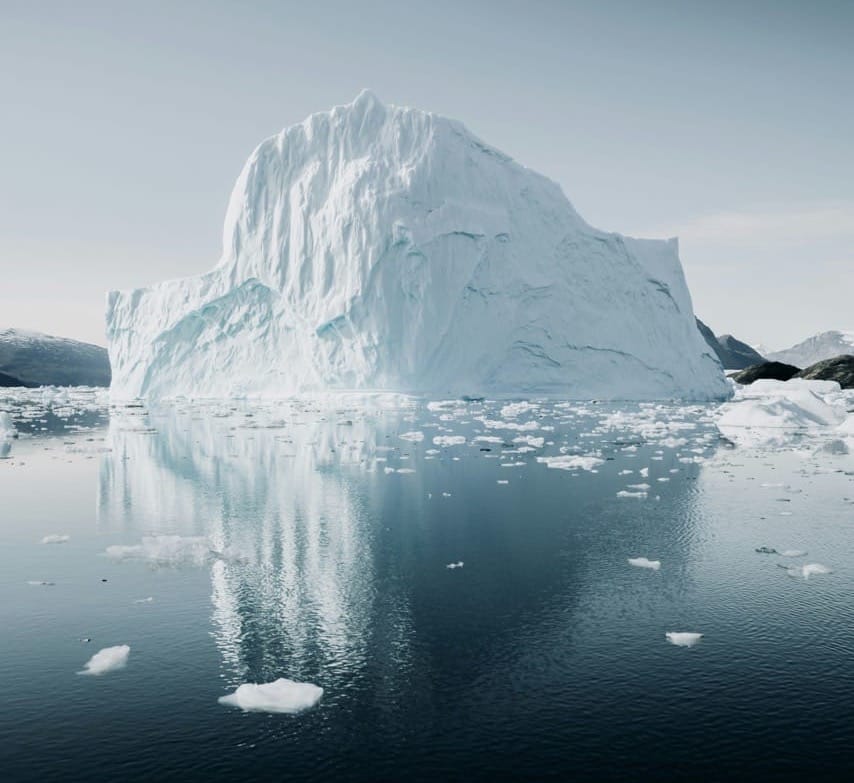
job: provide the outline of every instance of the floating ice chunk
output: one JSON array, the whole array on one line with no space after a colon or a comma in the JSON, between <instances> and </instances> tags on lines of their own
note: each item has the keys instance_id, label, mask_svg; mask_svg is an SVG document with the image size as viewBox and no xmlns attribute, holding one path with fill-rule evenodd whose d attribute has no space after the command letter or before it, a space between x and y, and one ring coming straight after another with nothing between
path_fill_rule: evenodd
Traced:
<instances>
[{"instance_id":1,"label":"floating ice chunk","mask_svg":"<svg viewBox=\"0 0 854 783\"><path fill-rule=\"evenodd\" d=\"M38 580L29 580L26 584L33 586L55 586L55 582L50 581Z\"/></svg>"},{"instance_id":2,"label":"floating ice chunk","mask_svg":"<svg viewBox=\"0 0 854 783\"><path fill-rule=\"evenodd\" d=\"M637 558L629 558L628 561L629 564L636 567L645 568L657 571L661 568L661 562L657 560L650 560L645 557L639 557Z\"/></svg>"},{"instance_id":3,"label":"floating ice chunk","mask_svg":"<svg viewBox=\"0 0 854 783\"><path fill-rule=\"evenodd\" d=\"M779 552L779 556L790 558L803 557L807 555L807 552L803 550L798 550L790 549Z\"/></svg>"},{"instance_id":4,"label":"floating ice chunk","mask_svg":"<svg viewBox=\"0 0 854 783\"><path fill-rule=\"evenodd\" d=\"M423 441L424 437L424 433L420 431L414 431L410 432L407 432L400 435L400 439L412 442L419 442Z\"/></svg>"},{"instance_id":5,"label":"floating ice chunk","mask_svg":"<svg viewBox=\"0 0 854 783\"><path fill-rule=\"evenodd\" d=\"M52 534L46 536L41 539L41 544L59 544L68 542L70 540L70 536L66 535L56 534Z\"/></svg>"},{"instance_id":6,"label":"floating ice chunk","mask_svg":"<svg viewBox=\"0 0 854 783\"><path fill-rule=\"evenodd\" d=\"M480 419L484 427L488 429L502 429L520 431L532 431L540 429L540 425L534 421L530 421L521 423L496 420Z\"/></svg>"},{"instance_id":7,"label":"floating ice chunk","mask_svg":"<svg viewBox=\"0 0 854 783\"><path fill-rule=\"evenodd\" d=\"M433 437L433 444L437 446L445 447L457 445L462 445L466 443L466 438L462 436L449 435L451 436L437 436Z\"/></svg>"},{"instance_id":8,"label":"floating ice chunk","mask_svg":"<svg viewBox=\"0 0 854 783\"><path fill-rule=\"evenodd\" d=\"M632 484L626 486L630 489L647 491L652 487L647 483L640 483L636 484Z\"/></svg>"},{"instance_id":9,"label":"floating ice chunk","mask_svg":"<svg viewBox=\"0 0 854 783\"><path fill-rule=\"evenodd\" d=\"M126 666L130 651L129 645L120 645L102 649L90 658L82 671L77 674L90 675L99 675L122 668Z\"/></svg>"},{"instance_id":10,"label":"floating ice chunk","mask_svg":"<svg viewBox=\"0 0 854 783\"><path fill-rule=\"evenodd\" d=\"M513 439L513 443L519 443L524 444L534 449L538 449L543 447L545 442L545 437L525 436L520 436Z\"/></svg>"},{"instance_id":11,"label":"floating ice chunk","mask_svg":"<svg viewBox=\"0 0 854 783\"><path fill-rule=\"evenodd\" d=\"M150 596L148 597L134 600L133 604L140 604L149 603L153 602L154 598Z\"/></svg>"},{"instance_id":12,"label":"floating ice chunk","mask_svg":"<svg viewBox=\"0 0 854 783\"><path fill-rule=\"evenodd\" d=\"M725 436L744 445L757 446L761 445L786 444L795 433L807 431L819 431L823 427L844 425L846 414L845 407L835 399L836 382L806 382L796 379L786 382L759 380L749 386L737 387L735 398L719 408L717 426Z\"/></svg>"},{"instance_id":13,"label":"floating ice chunk","mask_svg":"<svg viewBox=\"0 0 854 783\"><path fill-rule=\"evenodd\" d=\"M509 484L509 480L497 480L497 482L496 483L500 485L505 485Z\"/></svg>"},{"instance_id":14,"label":"floating ice chunk","mask_svg":"<svg viewBox=\"0 0 854 783\"><path fill-rule=\"evenodd\" d=\"M645 468L642 468L638 471L641 476L645 478L649 477L649 468L647 467L643 467Z\"/></svg>"},{"instance_id":15,"label":"floating ice chunk","mask_svg":"<svg viewBox=\"0 0 854 783\"><path fill-rule=\"evenodd\" d=\"M395 471L399 474L413 474L416 472L415 469L409 468L399 468Z\"/></svg>"},{"instance_id":16,"label":"floating ice chunk","mask_svg":"<svg viewBox=\"0 0 854 783\"><path fill-rule=\"evenodd\" d=\"M789 576L798 577L802 577L807 581L811 575L820 575L832 573L832 569L822 564L816 563L812 563L793 567L786 566L782 566L786 569Z\"/></svg>"},{"instance_id":17,"label":"floating ice chunk","mask_svg":"<svg viewBox=\"0 0 854 783\"><path fill-rule=\"evenodd\" d=\"M538 405L523 400L522 402L512 403L506 405L501 408L500 415L504 418L514 418L521 414L538 409Z\"/></svg>"},{"instance_id":18,"label":"floating ice chunk","mask_svg":"<svg viewBox=\"0 0 854 783\"><path fill-rule=\"evenodd\" d=\"M692 647L698 643L703 636L703 633L689 632L667 632L665 634L667 641L677 646L686 647Z\"/></svg>"},{"instance_id":19,"label":"floating ice chunk","mask_svg":"<svg viewBox=\"0 0 854 783\"><path fill-rule=\"evenodd\" d=\"M459 561L457 562L451 563L446 565L447 570L448 569L454 569L461 568L465 565L463 561Z\"/></svg>"},{"instance_id":20,"label":"floating ice chunk","mask_svg":"<svg viewBox=\"0 0 854 783\"><path fill-rule=\"evenodd\" d=\"M639 491L635 492L623 490L617 492L617 497L624 498L630 498L643 499L647 498L648 494L646 491Z\"/></svg>"},{"instance_id":21,"label":"floating ice chunk","mask_svg":"<svg viewBox=\"0 0 854 783\"><path fill-rule=\"evenodd\" d=\"M294 714L312 707L320 700L324 692L323 688L313 684L297 682L284 678L280 678L272 682L261 684L242 683L233 693L217 699L220 704L237 707L245 711Z\"/></svg>"},{"instance_id":22,"label":"floating ice chunk","mask_svg":"<svg viewBox=\"0 0 854 783\"><path fill-rule=\"evenodd\" d=\"M537 457L537 462L545 464L549 469L574 470L579 469L588 471L592 471L604 463L603 459L593 456L583 456L562 455L550 457Z\"/></svg>"}]
</instances>

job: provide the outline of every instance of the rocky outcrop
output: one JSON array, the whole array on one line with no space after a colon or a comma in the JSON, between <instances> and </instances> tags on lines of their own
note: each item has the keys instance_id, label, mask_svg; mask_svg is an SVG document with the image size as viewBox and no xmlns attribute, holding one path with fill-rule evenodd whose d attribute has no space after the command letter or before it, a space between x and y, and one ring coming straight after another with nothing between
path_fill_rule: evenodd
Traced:
<instances>
[{"instance_id":1,"label":"rocky outcrop","mask_svg":"<svg viewBox=\"0 0 854 783\"><path fill-rule=\"evenodd\" d=\"M843 389L849 389L854 388L854 355L843 355L818 362L797 373L795 377L813 380L829 380L838 382Z\"/></svg>"},{"instance_id":2,"label":"rocky outcrop","mask_svg":"<svg viewBox=\"0 0 854 783\"><path fill-rule=\"evenodd\" d=\"M761 364L752 366L730 376L736 382L743 385L748 385L758 380L767 379L782 381L786 381L794 377L800 372L800 368L790 365L778 362L766 362Z\"/></svg>"}]
</instances>

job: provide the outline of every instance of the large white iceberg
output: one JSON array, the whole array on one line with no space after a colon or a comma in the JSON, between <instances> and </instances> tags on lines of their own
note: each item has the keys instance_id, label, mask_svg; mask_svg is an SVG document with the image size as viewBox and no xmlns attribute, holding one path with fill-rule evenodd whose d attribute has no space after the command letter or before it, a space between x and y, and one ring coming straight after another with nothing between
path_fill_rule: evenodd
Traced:
<instances>
[{"instance_id":1,"label":"large white iceberg","mask_svg":"<svg viewBox=\"0 0 854 783\"><path fill-rule=\"evenodd\" d=\"M444 393L547 393L572 398L723 398L730 392L719 363L698 332L674 240L639 240L597 230L583 222L556 184L475 138L462 124L424 111L383 105L372 93L363 91L353 103L315 115L263 142L251 155L234 188L225 219L223 256L213 272L108 296L107 325L114 397L277 397L332 388Z\"/></svg>"}]
</instances>

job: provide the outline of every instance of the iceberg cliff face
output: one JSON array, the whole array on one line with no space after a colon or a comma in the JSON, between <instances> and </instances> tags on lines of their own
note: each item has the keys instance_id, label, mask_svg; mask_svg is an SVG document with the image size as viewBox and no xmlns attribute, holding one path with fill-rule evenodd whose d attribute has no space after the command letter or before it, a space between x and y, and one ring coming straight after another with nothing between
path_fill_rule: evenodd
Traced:
<instances>
[{"instance_id":1,"label":"iceberg cliff face","mask_svg":"<svg viewBox=\"0 0 854 783\"><path fill-rule=\"evenodd\" d=\"M315 115L263 142L251 155L233 190L225 219L223 256L214 270L202 276L108 295L107 326L115 398L277 396L332 389L386 389L410 392L548 393L571 398L637 399L679 397L702 399L725 397L729 391L719 363L698 332L674 240L637 240L592 229L578 216L557 185L478 140L459 123L422 111L386 106L366 91L351 104Z\"/></svg>"}]
</instances>

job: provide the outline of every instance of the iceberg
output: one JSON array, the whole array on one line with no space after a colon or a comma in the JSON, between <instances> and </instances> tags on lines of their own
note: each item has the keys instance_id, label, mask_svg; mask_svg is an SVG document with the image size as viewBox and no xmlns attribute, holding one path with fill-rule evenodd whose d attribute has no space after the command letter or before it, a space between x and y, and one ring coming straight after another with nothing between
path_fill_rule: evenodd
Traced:
<instances>
[{"instance_id":1,"label":"iceberg","mask_svg":"<svg viewBox=\"0 0 854 783\"><path fill-rule=\"evenodd\" d=\"M106 321L114 398L272 398L335 390L375 390L452 395L478 393L551 394L573 399L724 399L730 394L721 365L696 328L691 300L678 256L677 240L635 239L591 228L577 213L556 183L526 168L474 136L459 122L419 110L385 105L367 90L349 104L316 114L259 144L240 173L226 211L222 255L215 269L198 277L163 282L144 289L108 293Z\"/></svg>"}]
</instances>

